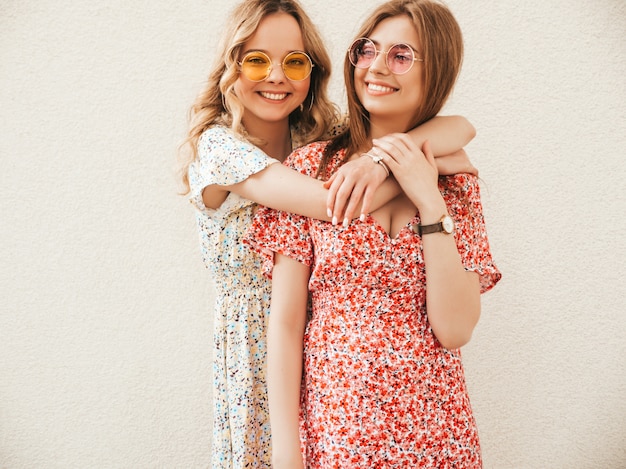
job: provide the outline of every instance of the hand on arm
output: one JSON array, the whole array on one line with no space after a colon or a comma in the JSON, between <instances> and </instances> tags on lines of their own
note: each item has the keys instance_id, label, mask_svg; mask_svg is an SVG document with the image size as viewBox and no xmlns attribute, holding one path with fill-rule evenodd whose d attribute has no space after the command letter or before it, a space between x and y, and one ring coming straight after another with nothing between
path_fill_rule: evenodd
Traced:
<instances>
[{"instance_id":1,"label":"hand on arm","mask_svg":"<svg viewBox=\"0 0 626 469\"><path fill-rule=\"evenodd\" d=\"M356 159L352 159L343 165L324 183L324 187L329 189L327 197L327 208L333 215L333 224L342 219L345 226L359 208L359 202L361 202L360 213L361 220L369 212L380 207L401 193L400 187L392 179L388 178L387 174L383 167L375 164L369 156L364 155ZM345 214L341 213L345 205Z\"/></svg>"},{"instance_id":2,"label":"hand on arm","mask_svg":"<svg viewBox=\"0 0 626 469\"><path fill-rule=\"evenodd\" d=\"M217 184L210 184L202 188L202 199L206 208L217 209L224 203L230 191L265 206L321 220L331 220L334 214L338 221L344 217L352 219L357 210L362 194L350 194L328 212L326 205L328 190L324 188L323 182L312 177L308 177L275 161L271 162L267 160L268 156L258 147L234 134L228 129L218 126L213 126L202 135L198 143L198 159L190 167L190 173L194 176L196 185L202 181L223 181ZM241 158L248 159L243 166L247 168L257 168L268 165L263 169L247 177L239 183L229 185L227 181L241 180L242 171L237 161ZM345 204L350 204L349 210L343 215ZM391 196L380 204L388 201Z\"/></svg>"},{"instance_id":3,"label":"hand on arm","mask_svg":"<svg viewBox=\"0 0 626 469\"><path fill-rule=\"evenodd\" d=\"M428 318L434 333L442 345L447 348L457 348L467 343L480 316L480 290L478 274L466 271L462 264L454 236L443 233L422 234L423 252L426 275L426 301ZM422 226L437 223L447 211L447 207L438 187L438 174L434 157L427 142L424 146L423 151L409 138L402 134L392 137L385 137L390 145L390 150L385 160L405 193L419 211Z\"/></svg>"},{"instance_id":4,"label":"hand on arm","mask_svg":"<svg viewBox=\"0 0 626 469\"><path fill-rule=\"evenodd\" d=\"M358 204L362 197L361 217L381 206L400 193L399 188L392 182L384 182L388 175L381 166L376 164L367 155L354 159L343 165L326 183L325 187L329 189L327 201L328 212L333 214L333 219L341 220L343 206L347 207L344 222L352 218L352 214L356 213ZM461 116L437 116L407 133L419 148L428 139L432 144L440 174L452 174L463 172L478 173L462 148L475 137L475 129L467 119ZM385 151L385 144L378 145L375 141L374 147ZM376 190L382 185L381 190Z\"/></svg>"},{"instance_id":5,"label":"hand on arm","mask_svg":"<svg viewBox=\"0 0 626 469\"><path fill-rule=\"evenodd\" d=\"M324 186L324 182L302 174L281 164L275 163L239 183L229 186L221 186L227 190L236 193L243 197L268 207L293 213L316 219L328 221L334 218L338 220L343 218L352 219L360 208L361 193L351 194L342 202L350 207L344 213L341 204L335 206L333 214L329 212L326 206L328 191ZM399 193L399 189L393 189L393 183L385 183L385 189L372 203L376 209L381 206ZM365 181L363 186L366 190L371 183Z\"/></svg>"},{"instance_id":6,"label":"hand on arm","mask_svg":"<svg viewBox=\"0 0 626 469\"><path fill-rule=\"evenodd\" d=\"M267 377L270 417L272 433L272 450L273 468L278 469L303 469L303 461L300 448L299 429L300 386L302 377L303 337L306 320L306 312L308 293L309 268L293 259L279 254L275 254L275 263L272 276L272 296L267 335L268 351Z\"/></svg>"}]
</instances>

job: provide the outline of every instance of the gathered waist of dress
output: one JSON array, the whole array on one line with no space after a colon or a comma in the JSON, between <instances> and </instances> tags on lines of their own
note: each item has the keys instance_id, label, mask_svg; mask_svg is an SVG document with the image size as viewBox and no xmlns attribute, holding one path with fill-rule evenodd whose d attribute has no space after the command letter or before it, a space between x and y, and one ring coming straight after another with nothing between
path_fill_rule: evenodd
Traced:
<instances>
[{"instance_id":1,"label":"gathered waist of dress","mask_svg":"<svg viewBox=\"0 0 626 469\"><path fill-rule=\"evenodd\" d=\"M351 314L360 315L365 313L369 315L400 314L404 315L416 313L425 309L425 290L410 288L383 288L353 285L337 285L333 287L326 286L322 289L312 291L313 310L317 312L341 311L345 314Z\"/></svg>"}]
</instances>

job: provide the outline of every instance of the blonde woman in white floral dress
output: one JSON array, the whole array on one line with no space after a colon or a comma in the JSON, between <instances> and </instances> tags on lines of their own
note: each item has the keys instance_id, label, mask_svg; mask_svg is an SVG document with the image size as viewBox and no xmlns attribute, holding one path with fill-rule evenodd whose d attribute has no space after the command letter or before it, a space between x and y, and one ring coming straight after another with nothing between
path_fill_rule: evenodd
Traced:
<instances>
[{"instance_id":1,"label":"blonde woman in white floral dress","mask_svg":"<svg viewBox=\"0 0 626 469\"><path fill-rule=\"evenodd\" d=\"M397 185L389 179L384 169L365 156L344 167L329 191L321 181L302 175L280 164L296 146L320 139L329 133L337 120L334 105L328 100L326 90L330 73L330 61L317 30L295 0L246 0L233 10L218 56L220 60L210 75L206 86L192 107L192 121L187 144L191 151L180 164L181 175L196 211L203 261L210 271L215 287L213 358L213 407L211 468L271 468L271 447L265 374L266 352L266 318L269 310L270 284L262 274L259 257L241 242L253 216L257 203L319 219L351 219L363 194L362 213L381 205L399 192ZM436 118L412 132L415 142L423 142L428 135L436 154L452 156L443 159L447 172L474 170L461 148L474 136L474 128L461 116Z\"/></svg>"}]
</instances>

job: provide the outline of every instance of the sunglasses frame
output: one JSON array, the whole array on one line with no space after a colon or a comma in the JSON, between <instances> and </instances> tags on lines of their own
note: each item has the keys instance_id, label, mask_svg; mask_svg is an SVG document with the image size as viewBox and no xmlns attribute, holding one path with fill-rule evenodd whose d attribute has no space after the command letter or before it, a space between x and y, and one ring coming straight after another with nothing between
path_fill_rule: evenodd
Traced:
<instances>
[{"instance_id":1,"label":"sunglasses frame","mask_svg":"<svg viewBox=\"0 0 626 469\"><path fill-rule=\"evenodd\" d=\"M408 73L411 69L416 61L419 62L424 62L423 58L415 57L419 52L414 49L409 44L403 43L394 43L387 51L383 51L376 48L376 44L369 38L361 37L353 41L347 52L350 63L356 68L362 69L366 69L370 68L377 58L379 54L385 53L385 64L390 72L396 75L402 75ZM409 49L413 56L412 61L407 70L399 73L393 71L389 64L389 53L395 46L403 46ZM375 56L367 66L360 66L353 62L352 52L356 44L361 41L371 44L375 52Z\"/></svg>"},{"instance_id":2,"label":"sunglasses frame","mask_svg":"<svg viewBox=\"0 0 626 469\"><path fill-rule=\"evenodd\" d=\"M265 52L254 50L246 53L241 60L237 62L241 73L250 81L255 82L260 82L266 80L271 74L273 69L274 63L271 59ZM292 51L285 55L280 63L283 73L288 80L297 82L306 80L310 76L315 65L309 55L303 51L295 50L297 51ZM263 55L268 60L268 64L265 76L258 80L251 79L244 71L244 67L243 65L247 57L253 54ZM302 54L308 59L310 66L308 73L301 79L294 79L289 77L285 68L285 62L292 54Z\"/></svg>"}]
</instances>

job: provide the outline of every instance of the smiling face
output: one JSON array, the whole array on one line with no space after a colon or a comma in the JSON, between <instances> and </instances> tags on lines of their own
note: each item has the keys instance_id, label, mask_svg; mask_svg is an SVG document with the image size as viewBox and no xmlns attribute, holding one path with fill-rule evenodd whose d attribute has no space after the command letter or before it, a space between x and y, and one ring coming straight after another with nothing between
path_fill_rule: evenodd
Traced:
<instances>
[{"instance_id":1,"label":"smiling face","mask_svg":"<svg viewBox=\"0 0 626 469\"><path fill-rule=\"evenodd\" d=\"M369 37L380 52L370 66L366 69L354 68L354 83L356 95L364 107L370 114L372 137L376 137L389 132L403 132L409 129L414 120L418 108L422 102L423 96L423 62L416 61L406 74L399 75L393 74L388 68L385 54L394 44L403 43L409 45L415 52L415 57L420 57L421 45L415 26L407 16L401 15L384 19L373 29Z\"/></svg>"},{"instance_id":2,"label":"smiling face","mask_svg":"<svg viewBox=\"0 0 626 469\"><path fill-rule=\"evenodd\" d=\"M248 130L264 123L283 123L287 126L289 114L295 110L305 99L309 91L311 76L299 81L289 80L285 75L281 64L286 55L295 51L304 51L304 44L302 34L298 23L291 15L281 12L268 15L260 22L256 31L242 47L239 60L252 51L260 51L267 55L271 61L272 65L271 73L263 81L252 81L240 72L234 88L235 92L245 109L243 119L244 124Z\"/></svg>"}]
</instances>

